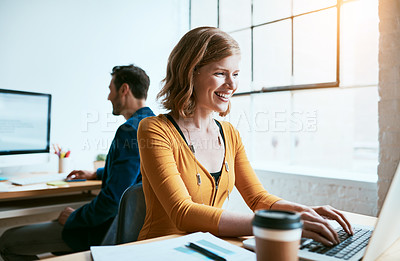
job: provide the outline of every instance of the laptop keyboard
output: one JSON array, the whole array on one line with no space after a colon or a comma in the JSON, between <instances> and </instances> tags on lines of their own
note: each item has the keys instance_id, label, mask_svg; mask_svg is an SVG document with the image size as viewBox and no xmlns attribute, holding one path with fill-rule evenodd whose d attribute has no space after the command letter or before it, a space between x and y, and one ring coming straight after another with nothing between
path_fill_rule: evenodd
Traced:
<instances>
[{"instance_id":1,"label":"laptop keyboard","mask_svg":"<svg viewBox=\"0 0 400 261\"><path fill-rule=\"evenodd\" d=\"M337 230L341 243L332 247L328 247L318 242L314 241L307 243L303 244L299 249L307 249L308 251L325 255L334 257L345 260L349 259L361 250L367 245L373 230L354 228L354 236L348 235L343 229Z\"/></svg>"}]
</instances>

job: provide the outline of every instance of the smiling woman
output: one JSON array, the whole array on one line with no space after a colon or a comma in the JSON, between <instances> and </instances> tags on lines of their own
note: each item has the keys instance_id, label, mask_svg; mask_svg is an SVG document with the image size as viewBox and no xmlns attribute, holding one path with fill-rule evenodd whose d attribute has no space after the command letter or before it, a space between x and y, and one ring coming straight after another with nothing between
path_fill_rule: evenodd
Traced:
<instances>
[{"instance_id":1,"label":"smiling woman","mask_svg":"<svg viewBox=\"0 0 400 261\"><path fill-rule=\"evenodd\" d=\"M194 77L194 91L198 110L204 110L205 113L209 113L213 111L223 113L227 111L230 99L235 91L237 90L239 81L238 78L240 55L232 55L217 62L206 65L196 70Z\"/></svg>"},{"instance_id":2,"label":"smiling woman","mask_svg":"<svg viewBox=\"0 0 400 261\"><path fill-rule=\"evenodd\" d=\"M173 50L169 58L164 87L158 96L166 109L170 110L169 114L144 119L139 125L138 136L141 159L141 170L146 203L146 218L138 240L173 234L199 231L210 232L219 236L243 236L252 234L252 221L254 214L233 213L221 208L235 186L251 210L266 209L274 209L300 212L304 223L303 236L315 239L327 245L338 243L338 235L323 216L337 221L348 233L352 233L350 224L341 213L332 207L316 207L312 208L283 200L267 192L263 187L249 163L239 134L230 123L213 119L213 111L223 116L229 113L231 97L238 87L240 52L238 44L230 35L214 27L200 27L187 32Z\"/></svg>"}]
</instances>

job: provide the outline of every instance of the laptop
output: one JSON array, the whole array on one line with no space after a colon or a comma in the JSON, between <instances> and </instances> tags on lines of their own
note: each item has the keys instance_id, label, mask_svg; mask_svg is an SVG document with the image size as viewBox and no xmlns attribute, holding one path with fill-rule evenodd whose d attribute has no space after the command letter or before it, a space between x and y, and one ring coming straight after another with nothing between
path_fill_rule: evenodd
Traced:
<instances>
[{"instance_id":1,"label":"laptop","mask_svg":"<svg viewBox=\"0 0 400 261\"><path fill-rule=\"evenodd\" d=\"M298 255L301 260L310 260L337 261L342 260L357 261L361 260L366 261L374 261L400 237L400 209L398 201L400 197L400 162L395 174L378 218L375 228L354 224L353 227L355 234L351 236L338 228L338 233L342 243L332 247L326 247L319 243L310 239L302 238ZM255 250L255 241L253 237L242 242L244 247L248 249Z\"/></svg>"}]
</instances>

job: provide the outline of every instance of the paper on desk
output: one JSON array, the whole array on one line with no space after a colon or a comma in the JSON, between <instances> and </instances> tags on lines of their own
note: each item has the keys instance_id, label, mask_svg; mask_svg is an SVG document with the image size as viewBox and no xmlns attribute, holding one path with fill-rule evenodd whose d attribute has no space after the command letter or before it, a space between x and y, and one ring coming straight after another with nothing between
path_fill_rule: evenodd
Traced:
<instances>
[{"instance_id":1,"label":"paper on desk","mask_svg":"<svg viewBox=\"0 0 400 261\"><path fill-rule=\"evenodd\" d=\"M203 247L228 260L245 260L247 261L256 260L255 253L234 245L216 237L209 233L198 232L191 234L176 238L159 241L143 244L112 246L95 246L90 248L92 256L94 261L103 261L116 260L120 261L129 260L181 260L189 261L202 260L210 260L209 258L185 246L187 244L191 242L195 243Z\"/></svg>"},{"instance_id":2,"label":"paper on desk","mask_svg":"<svg viewBox=\"0 0 400 261\"><path fill-rule=\"evenodd\" d=\"M8 192L10 189L10 185L6 183L0 183L0 192Z\"/></svg>"},{"instance_id":3,"label":"paper on desk","mask_svg":"<svg viewBox=\"0 0 400 261\"><path fill-rule=\"evenodd\" d=\"M7 182L8 183L0 183L0 192L16 192L23 191L38 190L56 188L53 186L49 186L46 184L39 184L27 185L21 186L13 185Z\"/></svg>"}]
</instances>

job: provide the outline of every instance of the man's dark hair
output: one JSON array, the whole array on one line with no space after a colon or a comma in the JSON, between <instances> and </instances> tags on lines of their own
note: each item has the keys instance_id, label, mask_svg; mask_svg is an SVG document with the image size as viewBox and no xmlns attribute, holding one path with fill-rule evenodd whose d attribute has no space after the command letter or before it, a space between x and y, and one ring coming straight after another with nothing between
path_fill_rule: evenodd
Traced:
<instances>
[{"instance_id":1,"label":"man's dark hair","mask_svg":"<svg viewBox=\"0 0 400 261\"><path fill-rule=\"evenodd\" d=\"M123 83L127 83L134 97L138 99L146 99L149 86L150 80L148 76L145 71L138 67L132 64L124 66L115 66L112 70L111 75L114 76L114 84L118 92Z\"/></svg>"}]
</instances>

